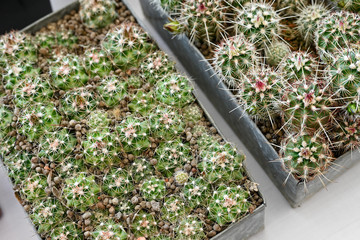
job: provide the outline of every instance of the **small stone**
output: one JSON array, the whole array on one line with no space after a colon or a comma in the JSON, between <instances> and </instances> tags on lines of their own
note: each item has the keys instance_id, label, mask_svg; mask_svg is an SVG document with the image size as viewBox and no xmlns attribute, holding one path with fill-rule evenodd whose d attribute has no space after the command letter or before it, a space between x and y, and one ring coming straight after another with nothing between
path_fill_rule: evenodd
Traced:
<instances>
[{"instance_id":1,"label":"small stone","mask_svg":"<svg viewBox=\"0 0 360 240\"><path fill-rule=\"evenodd\" d=\"M87 230L84 234L84 237L88 238L89 236L90 238L91 233L88 231Z\"/></svg>"},{"instance_id":2,"label":"small stone","mask_svg":"<svg viewBox=\"0 0 360 240\"><path fill-rule=\"evenodd\" d=\"M151 202L151 206L152 210L159 212L161 208L160 207L160 203L153 200Z\"/></svg>"},{"instance_id":3,"label":"small stone","mask_svg":"<svg viewBox=\"0 0 360 240\"><path fill-rule=\"evenodd\" d=\"M92 214L89 212L87 212L83 214L82 217L84 219L85 219L89 218Z\"/></svg>"},{"instance_id":4,"label":"small stone","mask_svg":"<svg viewBox=\"0 0 360 240\"><path fill-rule=\"evenodd\" d=\"M211 238L212 237L213 237L217 234L216 231L213 230L211 231L206 235Z\"/></svg>"},{"instance_id":5,"label":"small stone","mask_svg":"<svg viewBox=\"0 0 360 240\"><path fill-rule=\"evenodd\" d=\"M139 202L138 197L135 196L131 198L131 202L134 206L135 205Z\"/></svg>"},{"instance_id":6,"label":"small stone","mask_svg":"<svg viewBox=\"0 0 360 240\"><path fill-rule=\"evenodd\" d=\"M97 208L104 210L105 209L105 205L101 202L99 202L96 204Z\"/></svg>"},{"instance_id":7,"label":"small stone","mask_svg":"<svg viewBox=\"0 0 360 240\"><path fill-rule=\"evenodd\" d=\"M82 130L81 129L81 125L80 124L76 124L75 126L75 130L78 131Z\"/></svg>"},{"instance_id":8,"label":"small stone","mask_svg":"<svg viewBox=\"0 0 360 240\"><path fill-rule=\"evenodd\" d=\"M157 160L153 158L153 159L150 160L151 165L155 166L157 164Z\"/></svg>"},{"instance_id":9,"label":"small stone","mask_svg":"<svg viewBox=\"0 0 360 240\"><path fill-rule=\"evenodd\" d=\"M91 220L90 219L86 219L84 222L85 225L87 226L91 224Z\"/></svg>"},{"instance_id":10,"label":"small stone","mask_svg":"<svg viewBox=\"0 0 360 240\"><path fill-rule=\"evenodd\" d=\"M146 208L148 209L152 208L152 206L150 202L146 202Z\"/></svg>"},{"instance_id":11,"label":"small stone","mask_svg":"<svg viewBox=\"0 0 360 240\"><path fill-rule=\"evenodd\" d=\"M221 230L221 228L219 224L214 224L213 229L214 230L217 232L220 232Z\"/></svg>"},{"instance_id":12,"label":"small stone","mask_svg":"<svg viewBox=\"0 0 360 240\"><path fill-rule=\"evenodd\" d=\"M131 161L133 161L135 158L136 157L132 154L128 154L128 157L127 158Z\"/></svg>"},{"instance_id":13,"label":"small stone","mask_svg":"<svg viewBox=\"0 0 360 240\"><path fill-rule=\"evenodd\" d=\"M119 200L117 198L113 198L115 199L112 199L112 204L114 205L118 205L119 204Z\"/></svg>"},{"instance_id":14,"label":"small stone","mask_svg":"<svg viewBox=\"0 0 360 240\"><path fill-rule=\"evenodd\" d=\"M112 205L112 207L110 207L109 212L110 214L114 214L115 213L115 209Z\"/></svg>"}]
</instances>

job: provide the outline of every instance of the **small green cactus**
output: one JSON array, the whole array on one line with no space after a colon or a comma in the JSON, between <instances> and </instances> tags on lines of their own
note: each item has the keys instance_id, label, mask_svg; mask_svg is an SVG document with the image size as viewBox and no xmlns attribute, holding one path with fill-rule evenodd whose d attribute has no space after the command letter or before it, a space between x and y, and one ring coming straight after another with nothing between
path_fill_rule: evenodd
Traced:
<instances>
[{"instance_id":1,"label":"small green cactus","mask_svg":"<svg viewBox=\"0 0 360 240\"><path fill-rule=\"evenodd\" d=\"M13 180L14 184L20 184L24 182L29 176L31 173L30 174L32 164L31 161L32 156L26 152L22 153L11 154L7 156L5 154L2 159L6 167L8 172L8 176ZM4 153L3 151L0 152Z\"/></svg>"},{"instance_id":2,"label":"small green cactus","mask_svg":"<svg viewBox=\"0 0 360 240\"><path fill-rule=\"evenodd\" d=\"M82 21L87 27L95 29L99 29L107 26L113 22L118 16L116 9L116 2L113 0L80 0L80 7L79 14Z\"/></svg>"},{"instance_id":3,"label":"small green cactus","mask_svg":"<svg viewBox=\"0 0 360 240\"><path fill-rule=\"evenodd\" d=\"M179 185L183 185L187 182L189 178L189 174L186 172L181 170L176 172L175 172L174 176L175 182Z\"/></svg>"},{"instance_id":4,"label":"small green cactus","mask_svg":"<svg viewBox=\"0 0 360 240\"><path fill-rule=\"evenodd\" d=\"M198 122L199 122L203 115L203 110L196 104L191 104L193 105L189 105L183 108L183 111L182 111L185 122L191 122L195 124Z\"/></svg>"},{"instance_id":5,"label":"small green cactus","mask_svg":"<svg viewBox=\"0 0 360 240\"><path fill-rule=\"evenodd\" d=\"M357 118L353 121L349 121L349 120L345 118L341 120L343 121L339 121L339 125L337 127L334 131L335 138L334 136L335 142L332 144L334 145L342 150L353 150L358 147L360 146L360 119L358 118Z\"/></svg>"},{"instance_id":6,"label":"small green cactus","mask_svg":"<svg viewBox=\"0 0 360 240\"><path fill-rule=\"evenodd\" d=\"M142 237L146 239L147 238L151 236L157 235L159 230L158 229L156 220L154 216L150 214L143 211L139 211L141 212L136 213L133 222L132 227L132 231L137 239L141 238Z\"/></svg>"},{"instance_id":7,"label":"small green cactus","mask_svg":"<svg viewBox=\"0 0 360 240\"><path fill-rule=\"evenodd\" d=\"M87 72L91 77L99 76L100 77L104 77L108 76L113 69L112 63L111 62L107 55L103 50L96 48L91 48L93 49L88 49L84 54L84 65Z\"/></svg>"},{"instance_id":8,"label":"small green cactus","mask_svg":"<svg viewBox=\"0 0 360 240\"><path fill-rule=\"evenodd\" d=\"M154 171L152 166L150 164L149 160L148 160L144 158L137 158L132 164L130 169L130 173L133 179L136 183L140 183L142 180L152 176L153 171Z\"/></svg>"},{"instance_id":9,"label":"small green cactus","mask_svg":"<svg viewBox=\"0 0 360 240\"><path fill-rule=\"evenodd\" d=\"M149 201L154 200L159 201L165 197L166 195L166 191L165 182L164 180L153 177L152 177L149 179L144 181L141 185L141 193L144 198Z\"/></svg>"},{"instance_id":10,"label":"small green cactus","mask_svg":"<svg viewBox=\"0 0 360 240\"><path fill-rule=\"evenodd\" d=\"M101 222L92 233L92 236L94 240L126 240L128 239L128 235L122 226L117 223L113 222L112 220L109 220L105 222Z\"/></svg>"},{"instance_id":11,"label":"small green cactus","mask_svg":"<svg viewBox=\"0 0 360 240\"><path fill-rule=\"evenodd\" d=\"M88 117L87 122L87 124L91 130L96 128L101 130L102 129L109 127L110 123L110 120L107 112L106 111L98 110L94 110L96 111L92 111Z\"/></svg>"},{"instance_id":12,"label":"small green cactus","mask_svg":"<svg viewBox=\"0 0 360 240\"><path fill-rule=\"evenodd\" d=\"M183 190L183 194L188 203L190 207L194 208L204 203L204 202L207 198L210 191L210 184L205 180L201 177L197 177L199 178L189 178L189 179L184 185Z\"/></svg>"},{"instance_id":13,"label":"small green cactus","mask_svg":"<svg viewBox=\"0 0 360 240\"><path fill-rule=\"evenodd\" d=\"M281 62L280 68L283 72L288 82L292 83L298 81L303 81L315 75L318 68L318 64L316 60L308 53L306 52L299 51L297 52L293 52L286 57L282 63Z\"/></svg>"},{"instance_id":14,"label":"small green cactus","mask_svg":"<svg viewBox=\"0 0 360 240\"><path fill-rule=\"evenodd\" d=\"M118 169L112 169L108 174L104 176L103 181L103 191L109 195L115 197L122 197L127 195L133 191L134 190L134 186L131 177L132 176L127 173L126 169L116 168Z\"/></svg>"},{"instance_id":15,"label":"small green cactus","mask_svg":"<svg viewBox=\"0 0 360 240\"><path fill-rule=\"evenodd\" d=\"M56 169L56 171L59 177L66 178L70 177L68 176L73 176L74 174L86 171L84 160L80 158L80 159L73 158L72 156L67 156L69 157L64 158L59 164Z\"/></svg>"},{"instance_id":16,"label":"small green cactus","mask_svg":"<svg viewBox=\"0 0 360 240\"><path fill-rule=\"evenodd\" d=\"M283 59L291 53L291 51L288 45L282 41L273 41L269 47L265 48L266 62L270 65L274 67L277 67L283 60Z\"/></svg>"},{"instance_id":17,"label":"small green cactus","mask_svg":"<svg viewBox=\"0 0 360 240\"><path fill-rule=\"evenodd\" d=\"M173 224L177 224L178 220L185 216L189 213L189 209L188 209L186 204L182 198L175 196L171 196L167 198L166 199L163 206L161 210L162 217L163 219L168 221Z\"/></svg>"},{"instance_id":18,"label":"small green cactus","mask_svg":"<svg viewBox=\"0 0 360 240\"><path fill-rule=\"evenodd\" d=\"M201 221L198 217L192 216L186 216L180 221L178 226L176 227L175 231L177 234L176 240L201 240L205 238L204 228L204 224L202 220Z\"/></svg>"},{"instance_id":19,"label":"small green cactus","mask_svg":"<svg viewBox=\"0 0 360 240\"><path fill-rule=\"evenodd\" d=\"M35 67L31 64L27 62L22 62L18 61L12 64L9 64L4 68L4 72L3 76L4 84L5 89L14 89L16 85L17 85L22 81L25 79L33 78L37 78L38 77L40 73L40 69Z\"/></svg>"},{"instance_id":20,"label":"small green cactus","mask_svg":"<svg viewBox=\"0 0 360 240\"><path fill-rule=\"evenodd\" d=\"M148 113L150 111L156 107L154 95L154 92L152 91L147 92L147 93L141 90L139 90L133 97L132 101L128 104L129 109L134 113L137 113L143 115L141 116L146 116Z\"/></svg>"},{"instance_id":21,"label":"small green cactus","mask_svg":"<svg viewBox=\"0 0 360 240\"><path fill-rule=\"evenodd\" d=\"M127 94L127 83L123 81L122 81L117 77L114 76L103 79L97 89L104 102L105 102L108 107L113 107L117 105L119 105L120 101L124 99L124 98Z\"/></svg>"},{"instance_id":22,"label":"small green cactus","mask_svg":"<svg viewBox=\"0 0 360 240\"><path fill-rule=\"evenodd\" d=\"M69 30L63 30L56 33L56 37L57 45L64 47L68 49L72 49L73 48L78 44L79 40L75 33L73 31Z\"/></svg>"},{"instance_id":23,"label":"small green cactus","mask_svg":"<svg viewBox=\"0 0 360 240\"><path fill-rule=\"evenodd\" d=\"M0 108L0 120L1 118L0 125L0 138L2 139L11 129L11 124L13 120L13 112L6 106L5 105L1 105Z\"/></svg>"},{"instance_id":24,"label":"small green cactus","mask_svg":"<svg viewBox=\"0 0 360 240\"><path fill-rule=\"evenodd\" d=\"M160 139L171 140L175 138L183 133L185 129L185 124L181 116L176 109L171 108L167 107L159 107L153 111L149 117L151 131L153 136Z\"/></svg>"},{"instance_id":25,"label":"small green cactus","mask_svg":"<svg viewBox=\"0 0 360 240\"><path fill-rule=\"evenodd\" d=\"M61 225L55 228L51 231L50 236L52 240L68 240L66 239L73 240L79 240L83 239L82 233L81 232L78 228L75 223L71 222L62 222Z\"/></svg>"},{"instance_id":26,"label":"small green cactus","mask_svg":"<svg viewBox=\"0 0 360 240\"><path fill-rule=\"evenodd\" d=\"M42 32L37 32L35 36L35 41L39 47L40 48L47 48L48 50L52 50L57 44L57 42L56 37L54 33Z\"/></svg>"},{"instance_id":27,"label":"small green cactus","mask_svg":"<svg viewBox=\"0 0 360 240\"><path fill-rule=\"evenodd\" d=\"M41 200L46 198L47 194L46 196L45 188L48 186L46 177L37 173L37 174L30 175L28 178L26 178L24 182L22 182L21 194L24 198L25 199L30 202L37 201Z\"/></svg>"}]
</instances>

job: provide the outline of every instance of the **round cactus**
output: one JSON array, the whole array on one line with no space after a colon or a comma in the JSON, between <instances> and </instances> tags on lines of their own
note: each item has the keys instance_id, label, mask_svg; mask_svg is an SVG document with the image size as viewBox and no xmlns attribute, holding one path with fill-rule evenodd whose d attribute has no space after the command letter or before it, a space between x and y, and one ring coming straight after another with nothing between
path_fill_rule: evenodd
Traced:
<instances>
[{"instance_id":1,"label":"round cactus","mask_svg":"<svg viewBox=\"0 0 360 240\"><path fill-rule=\"evenodd\" d=\"M42 32L37 32L35 36L35 41L39 47L40 48L46 48L50 50L52 50L57 44L56 37L54 33Z\"/></svg>"},{"instance_id":2,"label":"round cactus","mask_svg":"<svg viewBox=\"0 0 360 240\"><path fill-rule=\"evenodd\" d=\"M91 206L97 203L97 195L100 191L100 187L98 185L95 181L95 176L87 176L86 173L79 173L67 179L63 190L63 194L65 198L67 206L75 209L79 209L81 211L85 211Z\"/></svg>"},{"instance_id":3,"label":"round cactus","mask_svg":"<svg viewBox=\"0 0 360 240\"><path fill-rule=\"evenodd\" d=\"M280 68L283 71L288 82L292 83L294 82L307 80L309 78L315 75L318 67L318 64L316 60L308 53L299 51L300 52L293 52L285 58L283 62L281 63Z\"/></svg>"},{"instance_id":4,"label":"round cactus","mask_svg":"<svg viewBox=\"0 0 360 240\"><path fill-rule=\"evenodd\" d=\"M195 125L198 121L199 122L203 115L203 110L196 104L191 104L193 105L189 105L183 108L182 114L184 118L185 122L193 122Z\"/></svg>"},{"instance_id":5,"label":"round cactus","mask_svg":"<svg viewBox=\"0 0 360 240\"><path fill-rule=\"evenodd\" d=\"M179 185L183 185L187 182L189 178L189 174L186 172L181 170L176 172L175 172L174 176L175 182Z\"/></svg>"},{"instance_id":6,"label":"round cactus","mask_svg":"<svg viewBox=\"0 0 360 240\"><path fill-rule=\"evenodd\" d=\"M236 26L239 33L244 33L248 40L253 43L259 47L263 47L269 45L273 39L277 37L280 32L281 28L281 23L280 25L281 17L277 13L272 7L272 6L266 3L260 3L252 2L252 3L245 5L243 9L237 11L237 18L235 21Z\"/></svg>"},{"instance_id":7,"label":"round cactus","mask_svg":"<svg viewBox=\"0 0 360 240\"><path fill-rule=\"evenodd\" d=\"M74 174L86 171L84 160L80 158L81 159L76 159L71 156L69 156L65 158L57 165L56 171L59 177L66 178L70 177L68 176L73 176Z\"/></svg>"},{"instance_id":8,"label":"round cactus","mask_svg":"<svg viewBox=\"0 0 360 240\"><path fill-rule=\"evenodd\" d=\"M233 87L242 82L245 76L251 68L257 65L259 58L254 45L247 41L243 35L239 35L234 37L228 38L222 41L215 49L215 55L213 61L213 65L221 80L225 82L229 87Z\"/></svg>"},{"instance_id":9,"label":"round cactus","mask_svg":"<svg viewBox=\"0 0 360 240\"><path fill-rule=\"evenodd\" d=\"M112 63L110 59L109 59L104 51L96 48L91 48L93 49L88 49L84 54L84 65L87 72L91 77L99 76L102 77L108 76L113 69Z\"/></svg>"},{"instance_id":10,"label":"round cactus","mask_svg":"<svg viewBox=\"0 0 360 240\"><path fill-rule=\"evenodd\" d=\"M45 197L47 196L44 188L48 186L46 177L42 175L38 174L33 174L35 175L31 175L27 178L25 180L22 184L21 193L24 198L25 199L30 202L37 201L47 198Z\"/></svg>"},{"instance_id":11,"label":"round cactus","mask_svg":"<svg viewBox=\"0 0 360 240\"><path fill-rule=\"evenodd\" d=\"M188 104L192 103L194 101L194 97L192 93L193 89L189 81L186 77L176 74L172 74L164 77L164 79L156 84L155 90L156 98L159 101L165 104L173 106L179 108L181 108Z\"/></svg>"},{"instance_id":12,"label":"round cactus","mask_svg":"<svg viewBox=\"0 0 360 240\"><path fill-rule=\"evenodd\" d=\"M97 89L104 102L105 102L108 107L113 107L120 104L120 101L124 99L124 98L127 94L127 83L117 78L119 77L112 76L114 77L110 77L103 79Z\"/></svg>"},{"instance_id":13,"label":"round cactus","mask_svg":"<svg viewBox=\"0 0 360 240\"><path fill-rule=\"evenodd\" d=\"M165 182L164 180L153 177L152 177L149 179L144 181L141 185L141 193L144 198L149 201L154 200L159 201L163 199L166 195L166 191Z\"/></svg>"},{"instance_id":14,"label":"round cactus","mask_svg":"<svg viewBox=\"0 0 360 240\"><path fill-rule=\"evenodd\" d=\"M13 113L7 106L3 105L1 105L0 108L0 120L1 118L0 125L0 138L2 139L11 129L11 125L13 117Z\"/></svg>"},{"instance_id":15,"label":"round cactus","mask_svg":"<svg viewBox=\"0 0 360 240\"><path fill-rule=\"evenodd\" d=\"M86 26L90 28L97 29L105 27L111 24L118 16L116 9L116 2L113 0L80 0L80 6L79 15L82 21Z\"/></svg>"},{"instance_id":16,"label":"round cactus","mask_svg":"<svg viewBox=\"0 0 360 240\"><path fill-rule=\"evenodd\" d=\"M162 173L166 176L169 177L173 175L175 169L182 166L186 163L190 163L192 159L190 147L186 144L182 143L181 139L175 139L177 140L160 143L159 147L155 150L155 158L157 159L157 163L156 168Z\"/></svg>"},{"instance_id":17,"label":"round cactus","mask_svg":"<svg viewBox=\"0 0 360 240\"><path fill-rule=\"evenodd\" d=\"M95 109L98 104L98 100L96 98L95 94L90 90L86 88L77 88L70 91L68 91L62 96L61 103L61 108L63 113L70 118L76 119L79 120L88 115Z\"/></svg>"},{"instance_id":18,"label":"round cactus","mask_svg":"<svg viewBox=\"0 0 360 240\"><path fill-rule=\"evenodd\" d=\"M130 193L134 190L134 186L131 177L127 172L125 169L117 168L119 169L112 169L108 174L104 176L103 181L103 191L109 195L115 197L122 197Z\"/></svg>"},{"instance_id":19,"label":"round cactus","mask_svg":"<svg viewBox=\"0 0 360 240\"><path fill-rule=\"evenodd\" d=\"M18 61L12 64L8 64L4 69L3 79L4 81L4 87L7 89L14 89L17 84L18 84L25 79L33 78L37 78L39 76L40 70L39 68L35 68L32 64L25 62L20 62Z\"/></svg>"},{"instance_id":20,"label":"round cactus","mask_svg":"<svg viewBox=\"0 0 360 240\"><path fill-rule=\"evenodd\" d=\"M274 67L278 66L283 60L283 59L291 53L291 51L288 45L285 43L281 41L273 41L269 47L265 48L266 62L270 65Z\"/></svg>"},{"instance_id":21,"label":"round cactus","mask_svg":"<svg viewBox=\"0 0 360 240\"><path fill-rule=\"evenodd\" d=\"M141 61L143 60L152 48L151 44L147 42L148 40L148 35L139 27L133 23L122 23L118 29L113 30L108 33L102 43L103 48L109 55L112 59L115 65L121 69L125 70L139 66Z\"/></svg>"},{"instance_id":22,"label":"round cactus","mask_svg":"<svg viewBox=\"0 0 360 240\"><path fill-rule=\"evenodd\" d=\"M315 34L317 27L318 23L321 21L331 13L323 3L315 3L317 4L312 4L308 6L304 7L296 14L297 20L296 19L297 30L304 40L306 45L309 46L315 43Z\"/></svg>"},{"instance_id":23,"label":"round cactus","mask_svg":"<svg viewBox=\"0 0 360 240\"><path fill-rule=\"evenodd\" d=\"M83 237L80 230L77 227L75 223L71 222L64 222L66 223L61 222L63 223L59 226L53 229L50 234L52 240L79 240L83 239Z\"/></svg>"},{"instance_id":24,"label":"round cactus","mask_svg":"<svg viewBox=\"0 0 360 240\"><path fill-rule=\"evenodd\" d=\"M157 223L153 215L147 213L143 211L139 211L141 212L136 213L133 222L132 227L132 231L137 239L145 238L143 239L145 239L151 236L157 235L159 230L158 231Z\"/></svg>"},{"instance_id":25,"label":"round cactus","mask_svg":"<svg viewBox=\"0 0 360 240\"><path fill-rule=\"evenodd\" d=\"M128 236L126 232L122 226L116 223L111 220L109 220L105 222L101 222L92 233L92 236L94 240L127 240Z\"/></svg>"},{"instance_id":26,"label":"round cactus","mask_svg":"<svg viewBox=\"0 0 360 240\"><path fill-rule=\"evenodd\" d=\"M150 164L149 160L148 160L144 158L137 158L132 164L130 170L130 172L134 181L137 183L141 182L144 179L151 176L153 172L154 171L152 166Z\"/></svg>"},{"instance_id":27,"label":"round cactus","mask_svg":"<svg viewBox=\"0 0 360 240\"><path fill-rule=\"evenodd\" d=\"M289 16L293 16L297 13L302 11L302 8L306 5L308 1L304 0L277 0L276 3L276 10L278 10L279 11L281 15Z\"/></svg>"},{"instance_id":28,"label":"round cactus","mask_svg":"<svg viewBox=\"0 0 360 240\"><path fill-rule=\"evenodd\" d=\"M98 110L94 110L96 111L92 111L88 117L87 122L87 124L91 130L96 128L101 130L102 129L109 127L111 121L110 120L107 112L106 111Z\"/></svg>"},{"instance_id":29,"label":"round cactus","mask_svg":"<svg viewBox=\"0 0 360 240\"><path fill-rule=\"evenodd\" d=\"M179 224L175 230L177 234L176 240L201 240L205 238L205 235L203 227L204 227L204 223L197 217L193 216L185 216L179 223Z\"/></svg>"},{"instance_id":30,"label":"round cactus","mask_svg":"<svg viewBox=\"0 0 360 240\"><path fill-rule=\"evenodd\" d=\"M185 216L189 211L189 210L186 206L184 200L179 197L175 196L169 196L165 201L163 206L161 210L162 217L163 219L168 221L173 224L177 224L178 220Z\"/></svg>"},{"instance_id":31,"label":"round cactus","mask_svg":"<svg viewBox=\"0 0 360 240\"><path fill-rule=\"evenodd\" d=\"M79 41L78 37L76 35L73 31L69 30L61 30L56 33L56 37L57 45L64 47L67 49L71 49L75 47Z\"/></svg>"},{"instance_id":32,"label":"round cactus","mask_svg":"<svg viewBox=\"0 0 360 240\"><path fill-rule=\"evenodd\" d=\"M197 178L190 178L184 185L183 190L183 194L189 205L189 206L193 208L200 205L205 201L208 196L210 189L210 184L205 180L201 177Z\"/></svg>"},{"instance_id":33,"label":"round cactus","mask_svg":"<svg viewBox=\"0 0 360 240\"><path fill-rule=\"evenodd\" d=\"M164 107L158 107L149 117L151 131L153 136L161 139L170 140L175 138L183 133L185 126L185 124L180 114L175 109Z\"/></svg>"},{"instance_id":34,"label":"round cactus","mask_svg":"<svg viewBox=\"0 0 360 240\"><path fill-rule=\"evenodd\" d=\"M338 124L337 129L334 130L334 135L335 142L333 143L334 145L342 150L349 151L347 150L352 150L360 146L360 119L358 118L353 121L349 120L345 118L340 121L339 122L339 126Z\"/></svg>"},{"instance_id":35,"label":"round cactus","mask_svg":"<svg viewBox=\"0 0 360 240\"><path fill-rule=\"evenodd\" d=\"M2 159L6 167L8 172L8 176L13 180L14 184L20 184L24 182L29 176L31 173L30 174L32 164L31 161L32 156L26 153L18 153L14 154L11 154L7 156L6 155L2 157ZM0 149L3 154L4 152Z\"/></svg>"},{"instance_id":36,"label":"round cactus","mask_svg":"<svg viewBox=\"0 0 360 240\"><path fill-rule=\"evenodd\" d=\"M154 91L150 91L146 93L144 91L140 90L134 95L132 100L128 105L129 109L134 113L138 113L144 116L146 116L148 113L150 111L156 107L154 95Z\"/></svg>"}]
</instances>

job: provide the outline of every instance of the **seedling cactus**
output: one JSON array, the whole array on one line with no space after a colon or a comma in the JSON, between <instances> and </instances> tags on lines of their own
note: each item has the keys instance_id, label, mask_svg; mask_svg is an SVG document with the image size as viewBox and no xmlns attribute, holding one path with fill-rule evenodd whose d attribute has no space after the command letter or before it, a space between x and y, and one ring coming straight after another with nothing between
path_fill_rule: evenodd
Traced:
<instances>
[{"instance_id":1,"label":"seedling cactus","mask_svg":"<svg viewBox=\"0 0 360 240\"><path fill-rule=\"evenodd\" d=\"M167 140L170 140L175 138L183 133L185 126L184 122L180 115L176 109L159 107L153 113L149 118L150 120L150 126L152 133L155 137L160 138Z\"/></svg>"},{"instance_id":2,"label":"seedling cactus","mask_svg":"<svg viewBox=\"0 0 360 240\"><path fill-rule=\"evenodd\" d=\"M141 212L136 213L133 222L133 226L132 224L134 234L138 239L142 237L146 239L149 236L153 236L157 234L158 230L157 223L153 215L150 214L143 211L139 211Z\"/></svg>"},{"instance_id":3,"label":"seedling cactus","mask_svg":"<svg viewBox=\"0 0 360 240\"><path fill-rule=\"evenodd\" d=\"M111 196L116 197L121 197L121 198L127 195L132 192L134 188L131 177L126 171L125 169L117 168L119 169L114 169L109 172L105 177L104 175L103 181L104 185L103 186L104 192L105 192Z\"/></svg>"},{"instance_id":4,"label":"seedling cactus","mask_svg":"<svg viewBox=\"0 0 360 240\"><path fill-rule=\"evenodd\" d=\"M118 15L115 8L117 3L113 0L80 0L80 7L79 14L81 19L86 26L90 28L97 29L105 27L112 23Z\"/></svg>"},{"instance_id":5,"label":"seedling cactus","mask_svg":"<svg viewBox=\"0 0 360 240\"><path fill-rule=\"evenodd\" d=\"M266 61L268 64L274 67L278 66L283 60L283 59L289 55L291 51L290 50L289 46L285 43L281 41L275 41L273 42L272 42L270 46L269 46L265 49Z\"/></svg>"},{"instance_id":6,"label":"seedling cactus","mask_svg":"<svg viewBox=\"0 0 360 240\"><path fill-rule=\"evenodd\" d=\"M75 223L71 222L63 222L61 225L53 229L50 234L51 238L51 239L56 240L70 239L79 240L83 238L83 237L80 230L77 227Z\"/></svg>"},{"instance_id":7,"label":"seedling cactus","mask_svg":"<svg viewBox=\"0 0 360 240\"><path fill-rule=\"evenodd\" d=\"M287 56L281 64L280 67L285 74L285 78L286 77L288 82L293 83L291 82L303 81L316 74L316 70L318 69L317 62L309 53L299 51L301 52L293 52Z\"/></svg>"},{"instance_id":8,"label":"seedling cactus","mask_svg":"<svg viewBox=\"0 0 360 240\"><path fill-rule=\"evenodd\" d=\"M136 113L138 113L144 116L145 115L147 115L147 113L156 107L155 102L154 92L152 91L147 92L147 93L142 90L139 90L133 97L132 101L128 104L129 109L133 112Z\"/></svg>"},{"instance_id":9,"label":"seedling cactus","mask_svg":"<svg viewBox=\"0 0 360 240\"><path fill-rule=\"evenodd\" d=\"M204 228L204 223L199 219L196 217L192 216L188 216L181 220L180 222L175 231L176 231L177 235L177 239L190 240L200 240L204 238L205 236L203 226Z\"/></svg>"},{"instance_id":10,"label":"seedling cactus","mask_svg":"<svg viewBox=\"0 0 360 240\"><path fill-rule=\"evenodd\" d=\"M166 220L174 224L175 224L179 221L178 220L185 216L189 212L187 207L183 199L175 196L170 196L165 200L164 205L162 209L162 214Z\"/></svg>"},{"instance_id":11,"label":"seedling cactus","mask_svg":"<svg viewBox=\"0 0 360 240\"><path fill-rule=\"evenodd\" d=\"M175 182L179 185L183 185L187 182L189 178L189 174L186 172L181 170L176 172L175 172L174 176Z\"/></svg>"},{"instance_id":12,"label":"seedling cactus","mask_svg":"<svg viewBox=\"0 0 360 240\"><path fill-rule=\"evenodd\" d=\"M29 175L22 184L22 186L21 193L24 198L29 201L34 201L43 200L45 199L47 195L46 194L45 189L48 185L45 176L40 174Z\"/></svg>"},{"instance_id":13,"label":"seedling cactus","mask_svg":"<svg viewBox=\"0 0 360 240\"><path fill-rule=\"evenodd\" d=\"M197 178L189 178L189 180L184 184L183 193L183 194L185 198L188 202L191 207L195 207L201 205L206 199L211 189L209 183L201 177Z\"/></svg>"},{"instance_id":14,"label":"seedling cactus","mask_svg":"<svg viewBox=\"0 0 360 240\"><path fill-rule=\"evenodd\" d=\"M106 77L113 69L112 63L105 52L102 50L95 48L87 50L84 54L84 65L87 72L90 76L95 77L95 76Z\"/></svg>"},{"instance_id":15,"label":"seedling cactus","mask_svg":"<svg viewBox=\"0 0 360 240\"><path fill-rule=\"evenodd\" d=\"M159 201L165 197L166 193L165 181L164 180L153 177L152 177L148 180L146 180L142 183L141 188L141 193L144 198L149 201L154 200Z\"/></svg>"},{"instance_id":16,"label":"seedling cactus","mask_svg":"<svg viewBox=\"0 0 360 240\"><path fill-rule=\"evenodd\" d=\"M112 221L107 221L105 222L101 222L96 228L94 232L93 230L92 237L96 240L124 240L128 239L128 236L126 232L122 226Z\"/></svg>"},{"instance_id":17,"label":"seedling cactus","mask_svg":"<svg viewBox=\"0 0 360 240\"><path fill-rule=\"evenodd\" d=\"M103 79L97 89L100 95L108 107L113 107L119 104L119 103L127 94L127 84L117 77L109 77L104 79Z\"/></svg>"},{"instance_id":18,"label":"seedling cactus","mask_svg":"<svg viewBox=\"0 0 360 240\"><path fill-rule=\"evenodd\" d=\"M35 78L39 77L40 69L36 68L31 64L27 62L24 62L18 61L12 64L8 64L5 68L3 77L5 90L6 89L14 89L15 86L19 83L25 79L31 78Z\"/></svg>"}]
</instances>

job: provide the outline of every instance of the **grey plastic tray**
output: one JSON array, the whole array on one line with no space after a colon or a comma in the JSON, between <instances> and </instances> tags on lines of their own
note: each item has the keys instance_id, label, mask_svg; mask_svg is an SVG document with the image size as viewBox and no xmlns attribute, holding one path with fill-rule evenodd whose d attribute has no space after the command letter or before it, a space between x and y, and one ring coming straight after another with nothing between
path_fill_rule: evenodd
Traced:
<instances>
[{"instance_id":1,"label":"grey plastic tray","mask_svg":"<svg viewBox=\"0 0 360 240\"><path fill-rule=\"evenodd\" d=\"M175 56L178 62L192 78L196 84L206 95L218 112L223 116L225 120L231 127L233 131L252 154L284 196L288 201L292 207L299 207L303 201L309 198L349 168L360 159L360 155L359 151L348 152L334 161L333 165L324 174L324 176L305 183L299 181L287 173L279 160L279 155L274 149L251 119L238 105L233 95L220 80L211 66L196 47L191 44L186 36L175 37L163 29L163 25L168 22L168 17L166 13L158 7L146 0L140 0L145 17L144 21L149 25L147 30L152 37L157 41L166 42L168 51Z\"/></svg>"}]
</instances>

